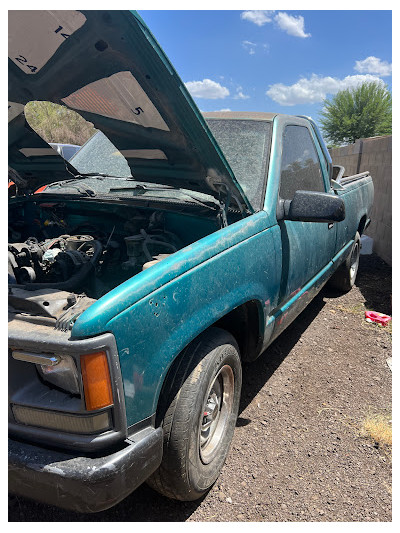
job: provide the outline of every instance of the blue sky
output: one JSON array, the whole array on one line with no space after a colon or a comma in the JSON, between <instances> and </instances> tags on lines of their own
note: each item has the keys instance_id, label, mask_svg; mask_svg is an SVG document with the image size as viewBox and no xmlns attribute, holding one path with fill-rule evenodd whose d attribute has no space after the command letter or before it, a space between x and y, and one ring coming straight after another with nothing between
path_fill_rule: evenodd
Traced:
<instances>
[{"instance_id":1,"label":"blue sky","mask_svg":"<svg viewBox=\"0 0 400 533\"><path fill-rule=\"evenodd\" d=\"M391 11L284 11L154 11L138 10L140 14L166 53L202 111L233 110L270 111L291 114L306 114L317 120L323 99L330 97L339 90L353 86L363 80L380 79L391 87L391 66L392 16Z\"/></svg>"}]
</instances>

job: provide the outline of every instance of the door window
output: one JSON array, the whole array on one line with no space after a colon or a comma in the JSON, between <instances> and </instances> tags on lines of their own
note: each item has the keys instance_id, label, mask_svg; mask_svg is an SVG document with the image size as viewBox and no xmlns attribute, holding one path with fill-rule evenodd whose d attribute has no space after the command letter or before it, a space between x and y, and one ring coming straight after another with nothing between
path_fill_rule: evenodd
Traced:
<instances>
[{"instance_id":1,"label":"door window","mask_svg":"<svg viewBox=\"0 0 400 533\"><path fill-rule=\"evenodd\" d=\"M283 137L282 160L280 186L280 198L287 200L292 200L295 192L298 190L304 190L321 192L325 192L325 188L318 155L309 131L306 127L302 126L288 125L285 129Z\"/></svg>"}]
</instances>

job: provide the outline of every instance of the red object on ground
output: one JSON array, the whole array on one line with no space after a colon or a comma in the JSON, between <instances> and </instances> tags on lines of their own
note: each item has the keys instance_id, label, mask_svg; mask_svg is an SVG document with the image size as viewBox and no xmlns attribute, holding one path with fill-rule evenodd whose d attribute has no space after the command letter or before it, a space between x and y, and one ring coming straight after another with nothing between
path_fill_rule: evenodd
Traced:
<instances>
[{"instance_id":1,"label":"red object on ground","mask_svg":"<svg viewBox=\"0 0 400 533\"><path fill-rule=\"evenodd\" d=\"M381 313L370 311L366 311L364 316L374 322L378 323L384 326L386 326L388 322L392 319L390 316Z\"/></svg>"}]
</instances>

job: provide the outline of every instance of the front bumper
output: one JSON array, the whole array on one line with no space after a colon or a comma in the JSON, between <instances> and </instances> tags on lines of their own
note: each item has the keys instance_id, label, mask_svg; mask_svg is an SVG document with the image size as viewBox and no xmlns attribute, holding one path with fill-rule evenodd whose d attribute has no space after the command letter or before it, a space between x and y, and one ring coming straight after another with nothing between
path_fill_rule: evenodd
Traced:
<instances>
[{"instance_id":1,"label":"front bumper","mask_svg":"<svg viewBox=\"0 0 400 533\"><path fill-rule=\"evenodd\" d=\"M161 462L162 454L162 428L148 428L135 434L126 442L124 448L107 456L93 458L51 450L9 439L9 492L49 504L83 513L98 512L109 508L118 503L141 484L154 472Z\"/></svg>"}]
</instances>

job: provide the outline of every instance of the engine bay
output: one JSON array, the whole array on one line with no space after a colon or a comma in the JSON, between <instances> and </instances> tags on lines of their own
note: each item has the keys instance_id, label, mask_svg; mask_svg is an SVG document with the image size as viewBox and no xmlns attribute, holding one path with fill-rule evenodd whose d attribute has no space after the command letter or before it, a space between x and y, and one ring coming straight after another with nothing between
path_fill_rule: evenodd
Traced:
<instances>
[{"instance_id":1,"label":"engine bay","mask_svg":"<svg viewBox=\"0 0 400 533\"><path fill-rule=\"evenodd\" d=\"M8 267L9 303L15 311L59 319L70 308L81 312L96 300L121 283L156 264L185 246L218 229L217 221L184 213L151 208L140 208L135 206L88 202L40 202L32 200L13 204L10 208L9 217ZM64 322L61 329L66 327Z\"/></svg>"}]
</instances>

